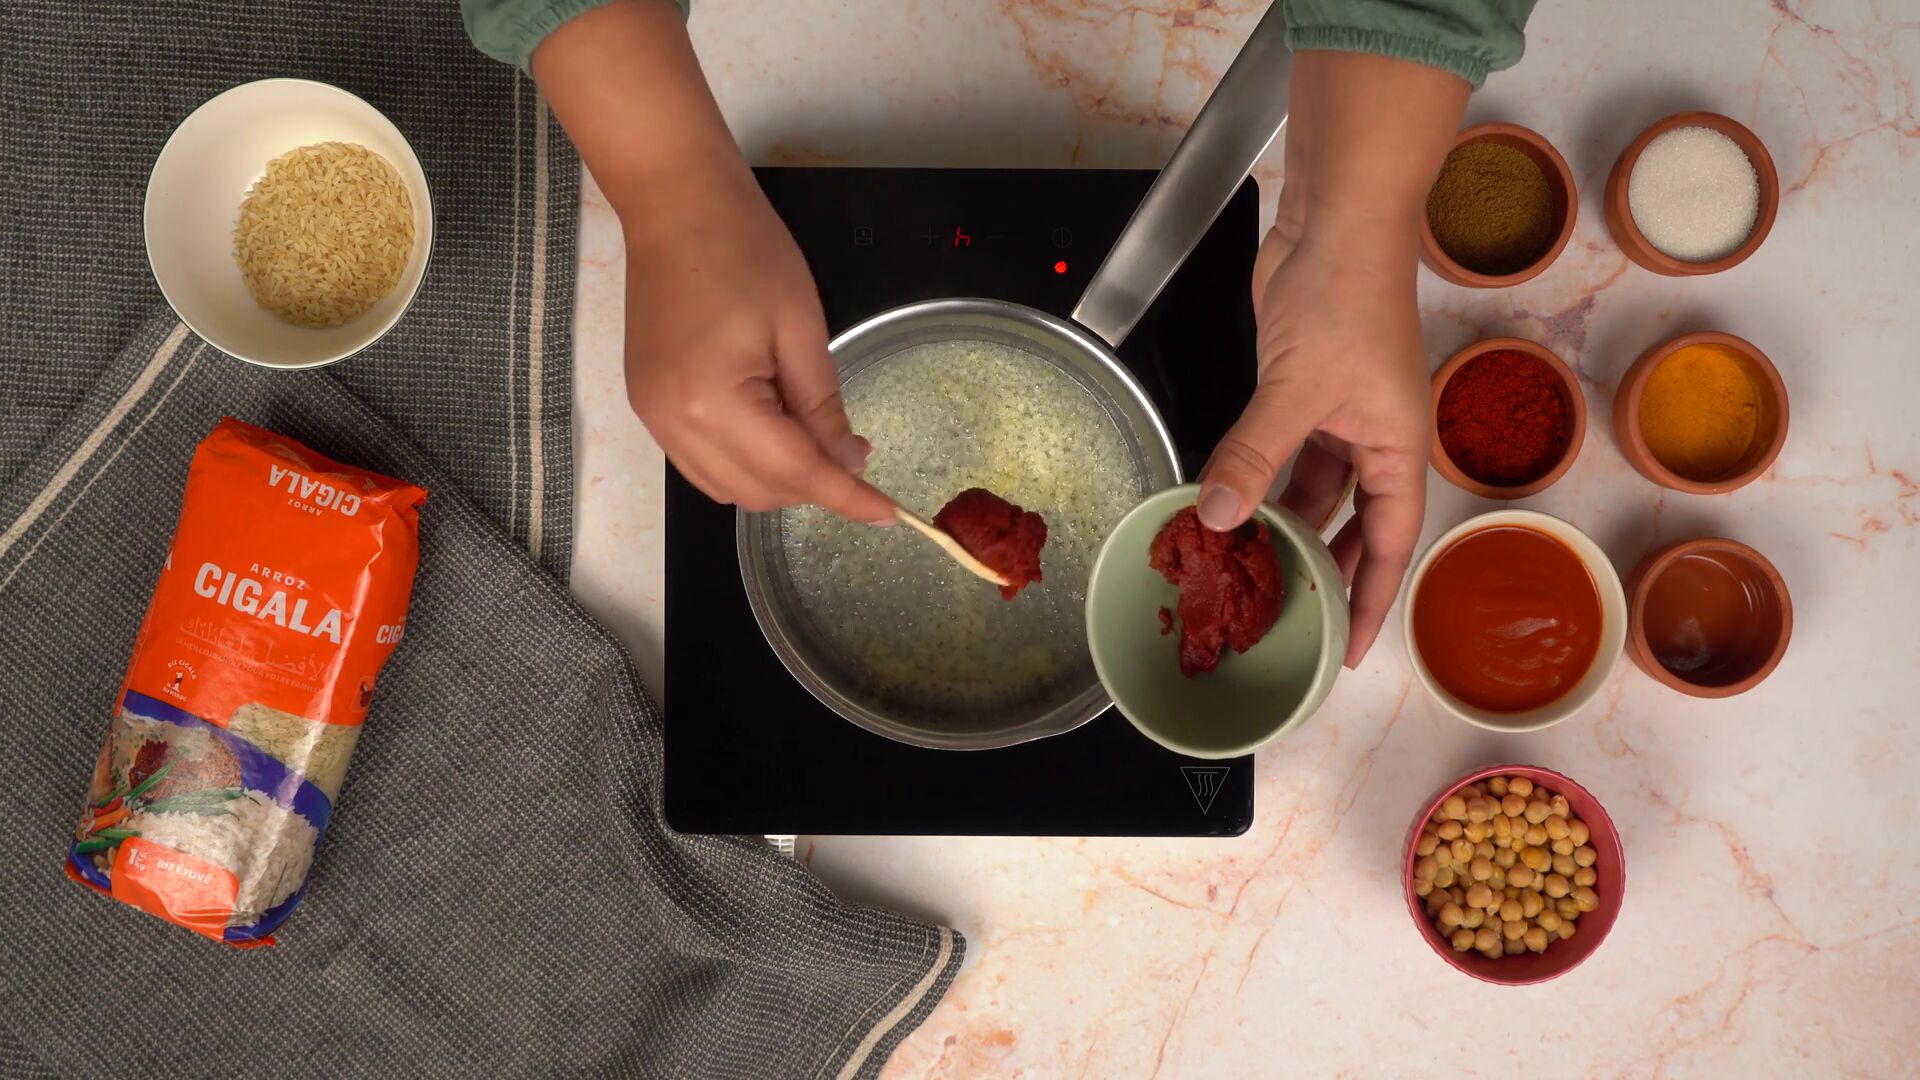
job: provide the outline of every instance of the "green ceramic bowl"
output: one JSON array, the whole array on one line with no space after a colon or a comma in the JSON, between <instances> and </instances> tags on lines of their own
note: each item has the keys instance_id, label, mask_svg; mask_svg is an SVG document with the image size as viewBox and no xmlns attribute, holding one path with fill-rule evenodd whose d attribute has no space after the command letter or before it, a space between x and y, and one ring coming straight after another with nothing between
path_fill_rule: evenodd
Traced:
<instances>
[{"instance_id":1,"label":"green ceramic bowl","mask_svg":"<svg viewBox=\"0 0 1920 1080\"><path fill-rule=\"evenodd\" d=\"M1098 553L1087 592L1088 641L1098 677L1121 712L1145 735L1170 750L1198 758L1230 758L1255 751L1303 721L1325 700L1340 670L1348 642L1349 614L1344 584L1330 552L1314 530L1287 510L1262 504L1255 514L1268 525L1286 577L1281 617L1270 632L1244 655L1228 651L1213 674L1183 677L1178 664L1178 634L1162 635L1159 608L1175 609L1179 591L1149 566L1149 549L1160 528L1181 509L1195 504L1199 486L1190 484L1155 493L1130 511L1116 526Z\"/></svg>"}]
</instances>

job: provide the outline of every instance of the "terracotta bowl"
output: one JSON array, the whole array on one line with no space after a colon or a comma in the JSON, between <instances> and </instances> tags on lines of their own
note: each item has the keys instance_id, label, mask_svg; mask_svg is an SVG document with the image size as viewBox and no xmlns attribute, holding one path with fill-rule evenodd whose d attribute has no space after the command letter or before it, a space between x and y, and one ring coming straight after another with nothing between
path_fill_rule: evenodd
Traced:
<instances>
[{"instance_id":1,"label":"terracotta bowl","mask_svg":"<svg viewBox=\"0 0 1920 1080\"><path fill-rule=\"evenodd\" d=\"M1704 538L1680 542L1649 553L1630 575L1627 653L1652 678L1673 689L1696 697L1719 698L1741 694L1764 680L1780 663L1792 634L1791 597L1780 573L1763 555L1747 545L1725 538Z\"/></svg>"},{"instance_id":2,"label":"terracotta bowl","mask_svg":"<svg viewBox=\"0 0 1920 1080\"><path fill-rule=\"evenodd\" d=\"M1456 135L1455 148L1480 139L1517 148L1534 161L1545 174L1552 194L1557 228L1553 242L1534 263L1513 273L1497 275L1479 273L1458 263L1440 247L1423 213L1421 258L1423 263L1438 276L1456 285L1475 288L1505 288L1528 281L1542 272L1556 260L1570 239L1577 215L1577 190L1572 173L1563 157L1544 137L1528 128L1508 123L1487 123L1466 127Z\"/></svg>"},{"instance_id":3,"label":"terracotta bowl","mask_svg":"<svg viewBox=\"0 0 1920 1080\"><path fill-rule=\"evenodd\" d=\"M1483 982L1513 986L1536 984L1559 977L1581 964L1600 947L1616 920L1623 903L1626 878L1624 854L1617 829L1592 793L1566 776L1549 769L1524 765L1497 765L1476 770L1445 786L1425 803L1410 825L1406 838L1403 865L1403 890L1414 924L1431 949L1455 969ZM1541 787L1565 797L1574 815L1589 826L1589 845L1597 849L1595 890L1599 898L1599 907L1577 919L1578 933L1569 940L1554 940L1542 954L1525 953L1492 961L1473 951L1456 952L1425 912L1424 901L1414 890L1413 876L1421 827L1448 796L1472 783L1500 775L1526 777Z\"/></svg>"},{"instance_id":4,"label":"terracotta bowl","mask_svg":"<svg viewBox=\"0 0 1920 1080\"><path fill-rule=\"evenodd\" d=\"M1611 236L1629 259L1649 271L1668 276L1692 276L1719 273L1743 262L1761 246L1776 219L1780 198L1780 186L1776 167L1764 143L1747 127L1716 112L1682 112L1660 120L1643 131L1618 158L1608 178L1603 195L1604 216ZM1758 213L1751 234L1739 248L1721 259L1699 262L1681 260L1660 251L1649 242L1632 219L1628 197L1628 180L1641 153L1653 139L1673 129L1690 126L1708 127L1729 136L1745 151L1757 174L1760 189Z\"/></svg>"},{"instance_id":5,"label":"terracotta bowl","mask_svg":"<svg viewBox=\"0 0 1920 1080\"><path fill-rule=\"evenodd\" d=\"M1621 380L1613 405L1613 430L1622 453L1638 472L1661 487L1692 494L1719 494L1739 489L1765 473L1776 459L1785 441L1789 418L1788 392L1777 370L1763 352L1744 339L1715 331L1682 335L1649 349L1630 367ZM1745 456L1728 473L1716 478L1700 479L1679 474L1655 457L1645 441L1640 422L1640 411L1646 384L1654 369L1671 354L1692 345L1720 345L1739 353L1745 362L1747 373L1758 393L1760 413L1754 439Z\"/></svg>"},{"instance_id":6,"label":"terracotta bowl","mask_svg":"<svg viewBox=\"0 0 1920 1080\"><path fill-rule=\"evenodd\" d=\"M1482 498L1512 500L1533 495L1550 487L1570 469L1582 448L1587 425L1587 411L1583 393L1572 369L1554 353L1540 344L1519 338L1506 337L1481 340L1453 354L1431 377L1430 422L1432 431L1430 457L1433 466L1440 475L1461 489ZM1449 456L1440 439L1438 427L1439 408L1444 388L1449 379L1470 360L1484 353L1499 350L1520 351L1540 359L1557 377L1570 414L1571 430L1565 451L1551 469L1530 483L1512 486L1497 486L1484 483L1466 474Z\"/></svg>"}]
</instances>

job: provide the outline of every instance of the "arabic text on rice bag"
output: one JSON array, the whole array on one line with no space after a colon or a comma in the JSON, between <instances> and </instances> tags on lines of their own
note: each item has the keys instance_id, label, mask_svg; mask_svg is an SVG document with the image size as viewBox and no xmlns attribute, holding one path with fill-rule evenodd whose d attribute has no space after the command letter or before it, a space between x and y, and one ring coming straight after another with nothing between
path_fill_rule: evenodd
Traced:
<instances>
[{"instance_id":1,"label":"arabic text on rice bag","mask_svg":"<svg viewBox=\"0 0 1920 1080\"><path fill-rule=\"evenodd\" d=\"M418 512L428 492L419 487L332 461L293 440L228 418L195 450L177 530L143 622L66 863L67 875L91 888L216 940L243 947L273 943L272 932L300 901L316 848L331 815L380 669L402 637L419 553Z\"/></svg>"}]
</instances>

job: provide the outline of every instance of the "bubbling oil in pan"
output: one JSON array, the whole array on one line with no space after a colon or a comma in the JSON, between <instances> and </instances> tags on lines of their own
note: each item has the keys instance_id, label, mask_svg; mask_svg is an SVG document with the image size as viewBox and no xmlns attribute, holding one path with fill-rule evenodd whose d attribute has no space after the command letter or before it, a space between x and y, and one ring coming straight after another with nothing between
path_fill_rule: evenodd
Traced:
<instances>
[{"instance_id":1,"label":"bubbling oil in pan","mask_svg":"<svg viewBox=\"0 0 1920 1080\"><path fill-rule=\"evenodd\" d=\"M879 528L847 521L814 506L782 511L780 534L790 580L815 642L857 684L926 721L958 727L998 727L1002 711L1050 699L1067 700L1093 682L1084 622L1086 590L1094 556L1113 525L1148 492L1126 437L1091 392L1045 358L996 342L958 341L918 344L859 371L842 389L852 426L874 444L866 478L907 508L929 518L960 490L981 486L1045 517L1050 533L1041 554L1043 580L1008 601L920 536L903 527Z\"/></svg>"}]
</instances>

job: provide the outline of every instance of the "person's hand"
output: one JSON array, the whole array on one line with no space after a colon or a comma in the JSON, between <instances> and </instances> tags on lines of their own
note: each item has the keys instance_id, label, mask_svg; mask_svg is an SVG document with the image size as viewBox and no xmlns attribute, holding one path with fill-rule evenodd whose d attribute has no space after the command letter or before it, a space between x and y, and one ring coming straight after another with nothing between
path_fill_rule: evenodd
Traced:
<instances>
[{"instance_id":1,"label":"person's hand","mask_svg":"<svg viewBox=\"0 0 1920 1080\"><path fill-rule=\"evenodd\" d=\"M838 380L814 283L799 251L748 172L699 177L661 198L676 210L643 218L627 230L626 377L630 404L676 467L709 496L756 512L811 502L859 521L891 522L892 500L859 480L868 447L852 433L838 393Z\"/></svg>"},{"instance_id":2,"label":"person's hand","mask_svg":"<svg viewBox=\"0 0 1920 1080\"><path fill-rule=\"evenodd\" d=\"M755 511L812 502L854 519L890 524L893 502L858 478L868 447L851 433L839 396L818 296L804 260L743 162L696 61L679 9L664 0L613 0L569 20L543 40L531 58L534 76L621 220L627 247L626 373L629 402L673 463L710 497Z\"/></svg>"},{"instance_id":3,"label":"person's hand","mask_svg":"<svg viewBox=\"0 0 1920 1080\"><path fill-rule=\"evenodd\" d=\"M1438 69L1374 56L1306 50L1296 58L1286 150L1286 179L1275 221L1256 259L1253 293L1258 328L1258 385L1241 418L1222 440L1201 476L1200 517L1209 528L1230 529L1244 522L1268 493L1287 460L1299 454L1281 503L1315 526L1335 512L1350 476L1356 479L1355 515L1332 541L1331 548L1352 590L1352 623L1346 665L1356 667L1380 632L1419 537L1424 511L1428 433L1426 363L1414 291L1419 227L1426 192L1458 127L1468 90L1465 82Z\"/></svg>"},{"instance_id":4,"label":"person's hand","mask_svg":"<svg viewBox=\"0 0 1920 1080\"><path fill-rule=\"evenodd\" d=\"M1355 515L1332 541L1332 552L1352 590L1352 629L1346 663L1357 666L1382 625L1419 536L1423 517L1427 452L1427 379L1411 268L1392 250L1362 258L1352 245L1303 234L1299 222L1281 221L1267 234L1255 263L1254 304L1258 326L1259 384L1240 419L1220 443L1201 477L1200 517L1210 528L1231 528L1246 519L1255 503L1264 499L1285 461L1299 451L1292 478L1278 501L1313 526L1335 513L1351 473L1356 476Z\"/></svg>"}]
</instances>

